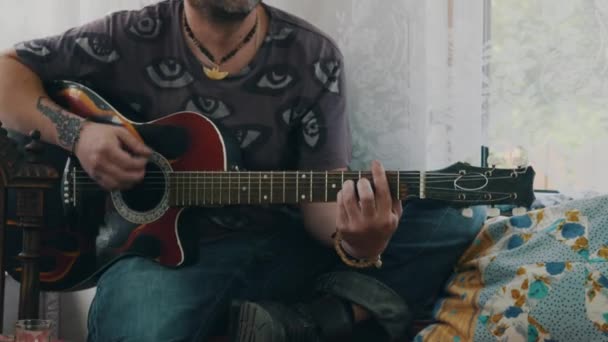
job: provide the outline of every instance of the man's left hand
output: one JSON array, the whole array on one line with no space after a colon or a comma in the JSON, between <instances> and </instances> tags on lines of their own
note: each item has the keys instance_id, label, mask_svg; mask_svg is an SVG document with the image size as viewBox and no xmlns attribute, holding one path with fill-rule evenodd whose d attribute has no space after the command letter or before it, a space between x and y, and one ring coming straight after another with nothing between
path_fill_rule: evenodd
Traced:
<instances>
[{"instance_id":1,"label":"man's left hand","mask_svg":"<svg viewBox=\"0 0 608 342\"><path fill-rule=\"evenodd\" d=\"M357 182L357 193L355 189L355 184L352 180L345 182L342 189L338 194L337 202L339 213L337 219L337 229L341 232L343 239L342 246L350 256L361 259L365 258L370 259L375 258L382 254L396 229L402 214L402 205L399 200L391 196L385 170L379 162L375 161L372 165L372 172L375 194L369 181L363 178Z\"/></svg>"}]
</instances>

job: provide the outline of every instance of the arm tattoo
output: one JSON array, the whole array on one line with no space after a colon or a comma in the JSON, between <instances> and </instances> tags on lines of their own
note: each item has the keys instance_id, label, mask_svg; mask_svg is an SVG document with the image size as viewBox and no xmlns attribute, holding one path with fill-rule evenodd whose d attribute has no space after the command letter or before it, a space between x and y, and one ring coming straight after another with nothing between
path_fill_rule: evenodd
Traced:
<instances>
[{"instance_id":1,"label":"arm tattoo","mask_svg":"<svg viewBox=\"0 0 608 342\"><path fill-rule=\"evenodd\" d=\"M64 148L72 149L78 137L83 120L69 115L60 108L52 103L50 99L45 97L39 97L37 104L37 108L42 114L50 119L55 125L57 130L59 142Z\"/></svg>"}]
</instances>

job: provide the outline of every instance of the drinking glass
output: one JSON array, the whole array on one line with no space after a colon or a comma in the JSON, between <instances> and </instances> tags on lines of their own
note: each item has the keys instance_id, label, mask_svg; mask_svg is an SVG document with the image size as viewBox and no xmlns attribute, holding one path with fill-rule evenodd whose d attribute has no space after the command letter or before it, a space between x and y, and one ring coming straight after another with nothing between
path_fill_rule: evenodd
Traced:
<instances>
[{"instance_id":1,"label":"drinking glass","mask_svg":"<svg viewBox=\"0 0 608 342\"><path fill-rule=\"evenodd\" d=\"M17 321L16 325L15 334L15 342L49 342L50 340L52 329L52 321L49 320L31 319L29 320L21 320Z\"/></svg>"}]
</instances>

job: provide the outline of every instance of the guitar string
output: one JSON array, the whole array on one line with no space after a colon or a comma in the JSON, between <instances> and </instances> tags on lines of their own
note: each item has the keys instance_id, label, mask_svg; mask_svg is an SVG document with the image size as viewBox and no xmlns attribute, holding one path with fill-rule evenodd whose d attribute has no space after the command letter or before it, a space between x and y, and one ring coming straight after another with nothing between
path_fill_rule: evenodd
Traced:
<instances>
[{"instance_id":1,"label":"guitar string","mask_svg":"<svg viewBox=\"0 0 608 342\"><path fill-rule=\"evenodd\" d=\"M237 177L227 177L223 176L217 177L210 177L191 178L185 177L171 177L167 178L161 177L152 178L148 177L144 179L144 184L148 185L173 184L190 184L194 185L199 184L224 184L230 181L234 180L236 184L230 184L235 185L239 183ZM513 179L513 177L506 176L490 178L481 177L475 178L471 177L467 178L445 178L441 179L427 178L425 181L426 184L432 184L443 183L451 181L458 181L458 185L485 180L489 182L497 180ZM251 183L259 184L261 182L267 187L271 182L273 186L282 187L282 184L275 184L284 182L282 178L274 179L261 179L258 177L252 179ZM411 186L421 180L419 178L405 179L401 178L405 185ZM77 182L77 184L98 184L88 177L76 178L85 181ZM315 178L312 182L314 187L315 184L325 186L325 178ZM302 184L302 188L310 186L310 177L304 180L298 179ZM342 180L340 176L333 178L328 178L328 182L332 182L337 183ZM286 185L294 185L296 179L285 179ZM241 178L241 185L249 180L248 178L244 179ZM417 181L412 184L408 184L409 180ZM396 183L393 179L392 183ZM155 183L150 182L151 180Z\"/></svg>"},{"instance_id":2,"label":"guitar string","mask_svg":"<svg viewBox=\"0 0 608 342\"><path fill-rule=\"evenodd\" d=\"M499 197L493 197L489 199L485 198L474 198L476 197L462 199L458 198L450 198L449 200L453 202L458 202L462 203L467 202L475 202L492 203L512 199L509 194L499 193L492 194ZM426 193L428 198L435 199L439 199L447 194L452 194L453 192L443 189L436 189ZM229 202L228 198L224 198L220 201L216 195L212 196L198 197L198 202L217 202L225 203ZM243 203L250 202L256 203L270 202L269 198L263 199L263 200L257 197L252 197L252 200L242 198L239 202L238 200L232 201L236 203ZM283 201L278 198L274 198L273 202L279 203L304 202L309 202L310 198L301 199L298 196L297 201L292 201L293 197L288 200ZM197 202L195 199L190 198L187 200L181 196L173 196L172 202ZM313 197L311 201L318 201L323 202L317 197ZM404 196L404 198L412 197L417 198L412 194L410 195ZM327 202L335 202L332 197L332 201ZM467 194L471 196L471 193ZM480 193L473 193L476 194Z\"/></svg>"},{"instance_id":3,"label":"guitar string","mask_svg":"<svg viewBox=\"0 0 608 342\"><path fill-rule=\"evenodd\" d=\"M369 176L373 174L371 171L310 171L274 171L270 170L250 171L226 171L222 170L180 171L174 171L172 170L167 173L174 174L192 175L203 174L271 174L280 175L284 174L289 175L310 175L311 172L317 176L325 176L325 174L337 176L342 176L342 174L352 176L364 175ZM427 176L471 176L469 175L492 177L493 175L485 173L481 173L475 172L462 174L458 173L428 172L420 173L422 172L420 172L385 171L386 174L393 176L399 175L401 177L406 176L419 176L423 174ZM168 172L160 170L156 171L147 171L146 174L164 174ZM526 171L511 170L509 174L525 174ZM78 174L87 174L85 170L79 168L74 170ZM492 173L498 172L496 170L489 173ZM505 173L505 171L501 171L500 173Z\"/></svg>"},{"instance_id":4,"label":"guitar string","mask_svg":"<svg viewBox=\"0 0 608 342\"><path fill-rule=\"evenodd\" d=\"M277 174L257 173L249 174L231 174L225 173L219 174L215 173L201 174L178 174L174 173L164 176L150 176L143 178L149 180L163 180L168 179L177 180L190 179L197 180L206 179L219 180L231 180L239 177L243 178L256 178L256 181L260 179L267 180L272 177L274 181L282 181L283 177L287 181L294 181L297 179L304 182L308 182L311 178L307 173L305 177L292 177L282 176L282 174ZM509 176L491 177L479 175L464 176L458 175L450 176L433 176L423 177L428 181L436 181L441 180L445 181L452 180L470 181L477 180L482 180L513 179L518 177ZM335 180L344 178L345 180L359 180L358 175L344 175L344 177L340 175L330 175L326 177L320 174L312 178L324 182L326 178L329 180ZM419 176L415 177L402 177L396 178L389 175L387 179L405 181L409 180L414 181L418 181L424 178ZM76 176L76 180L89 179L92 177L88 176ZM362 178L367 178L362 175Z\"/></svg>"},{"instance_id":5,"label":"guitar string","mask_svg":"<svg viewBox=\"0 0 608 342\"><path fill-rule=\"evenodd\" d=\"M432 187L425 188L425 194L427 194L431 191L442 191L446 193L455 194L478 195L503 195L510 196L512 193L495 191L481 191L477 190L469 191L457 190L450 188ZM249 188L245 190L241 188L233 188L225 189L227 188L217 189L205 189L201 187L194 188L182 189L176 188L171 189L171 192L175 194L186 193L185 190L191 191L195 190L199 193L206 190L209 194L213 193L216 194L222 192L222 193L229 192L240 192L244 191L256 193L260 193L259 189L256 187ZM290 192L290 194L295 193L293 190L303 190L296 193L308 194L309 189L301 189L291 188L285 190ZM100 190L100 187L77 187L77 190L82 191ZM414 187L409 189L414 191L407 191L404 192L414 194L418 193L419 187ZM157 188L155 189L149 188L138 190L141 191L157 191L165 189L163 188ZM323 193L324 189L313 189L313 192L318 195ZM275 189L271 192L274 194L280 189ZM269 191L262 191L262 193L272 193ZM282 187L279 191L283 191ZM333 192L338 189L333 189Z\"/></svg>"},{"instance_id":6,"label":"guitar string","mask_svg":"<svg viewBox=\"0 0 608 342\"><path fill-rule=\"evenodd\" d=\"M241 172L237 171L169 171L170 174L188 175L227 174L257 174L268 175L272 174L277 175L281 175L284 173L287 175L310 175L311 171L245 171ZM451 176L455 177L464 176L480 176L491 177L493 176L483 175L479 173L462 174L458 173L447 173L428 172L424 173L425 177L442 176ZM403 172L391 171L386 173L387 175L394 176L398 175L401 177L406 176L420 176L421 172L409 172L407 173ZM368 171L359 173L358 171L345 171L344 176L358 176L359 174L371 177L372 173ZM328 171L328 175L338 176L342 176L341 171ZM312 171L314 176L325 176L325 171L320 172L318 171ZM145 174L163 174L168 173L163 171L149 171ZM75 174L87 174L87 172L83 170L77 169ZM511 173L524 174L524 171L514 171Z\"/></svg>"}]
</instances>

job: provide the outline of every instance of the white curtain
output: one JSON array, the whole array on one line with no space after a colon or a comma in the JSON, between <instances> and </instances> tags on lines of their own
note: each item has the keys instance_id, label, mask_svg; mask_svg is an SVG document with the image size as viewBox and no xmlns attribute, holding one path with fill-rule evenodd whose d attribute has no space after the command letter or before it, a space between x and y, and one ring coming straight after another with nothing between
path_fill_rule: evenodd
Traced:
<instances>
[{"instance_id":1,"label":"white curtain","mask_svg":"<svg viewBox=\"0 0 608 342\"><path fill-rule=\"evenodd\" d=\"M353 124L354 142L354 168L367 168L372 158L377 158L393 169L430 169L443 167L457 161L467 161L478 166L480 162L480 149L482 142L482 79L483 1L427 0L363 0L341 1L310 0L306 1L268 0L267 2L302 16L320 27L337 41L345 56L349 95L349 109Z\"/></svg>"},{"instance_id":2,"label":"white curtain","mask_svg":"<svg viewBox=\"0 0 608 342\"><path fill-rule=\"evenodd\" d=\"M608 2L601 0L492 0L491 25L492 38L488 57L491 82L489 138L493 146L521 146L526 149L537 171L537 187L555 189L574 197L582 196L590 190L608 192L608 180L605 175L608 164L608 156L605 152L608 141L608 113L606 109L608 102L608 39Z\"/></svg>"},{"instance_id":3,"label":"white curtain","mask_svg":"<svg viewBox=\"0 0 608 342\"><path fill-rule=\"evenodd\" d=\"M366 169L373 158L379 159L390 169L436 169L457 161L467 161L478 166L480 160L479 153L483 135L482 106L482 54L484 1L432 0L360 0L342 1L310 0L304 1L266 0L271 4L303 17L319 27L337 41L345 56L349 95L348 109L352 119L355 158L352 167L358 169ZM120 9L137 8L155 1L147 0L20 0L0 0L0 49L8 47L16 41L58 33L68 28ZM86 311L93 292L88 292L72 295L62 295L62 321L70 321L61 325L63 337L77 341L84 340Z\"/></svg>"}]
</instances>

